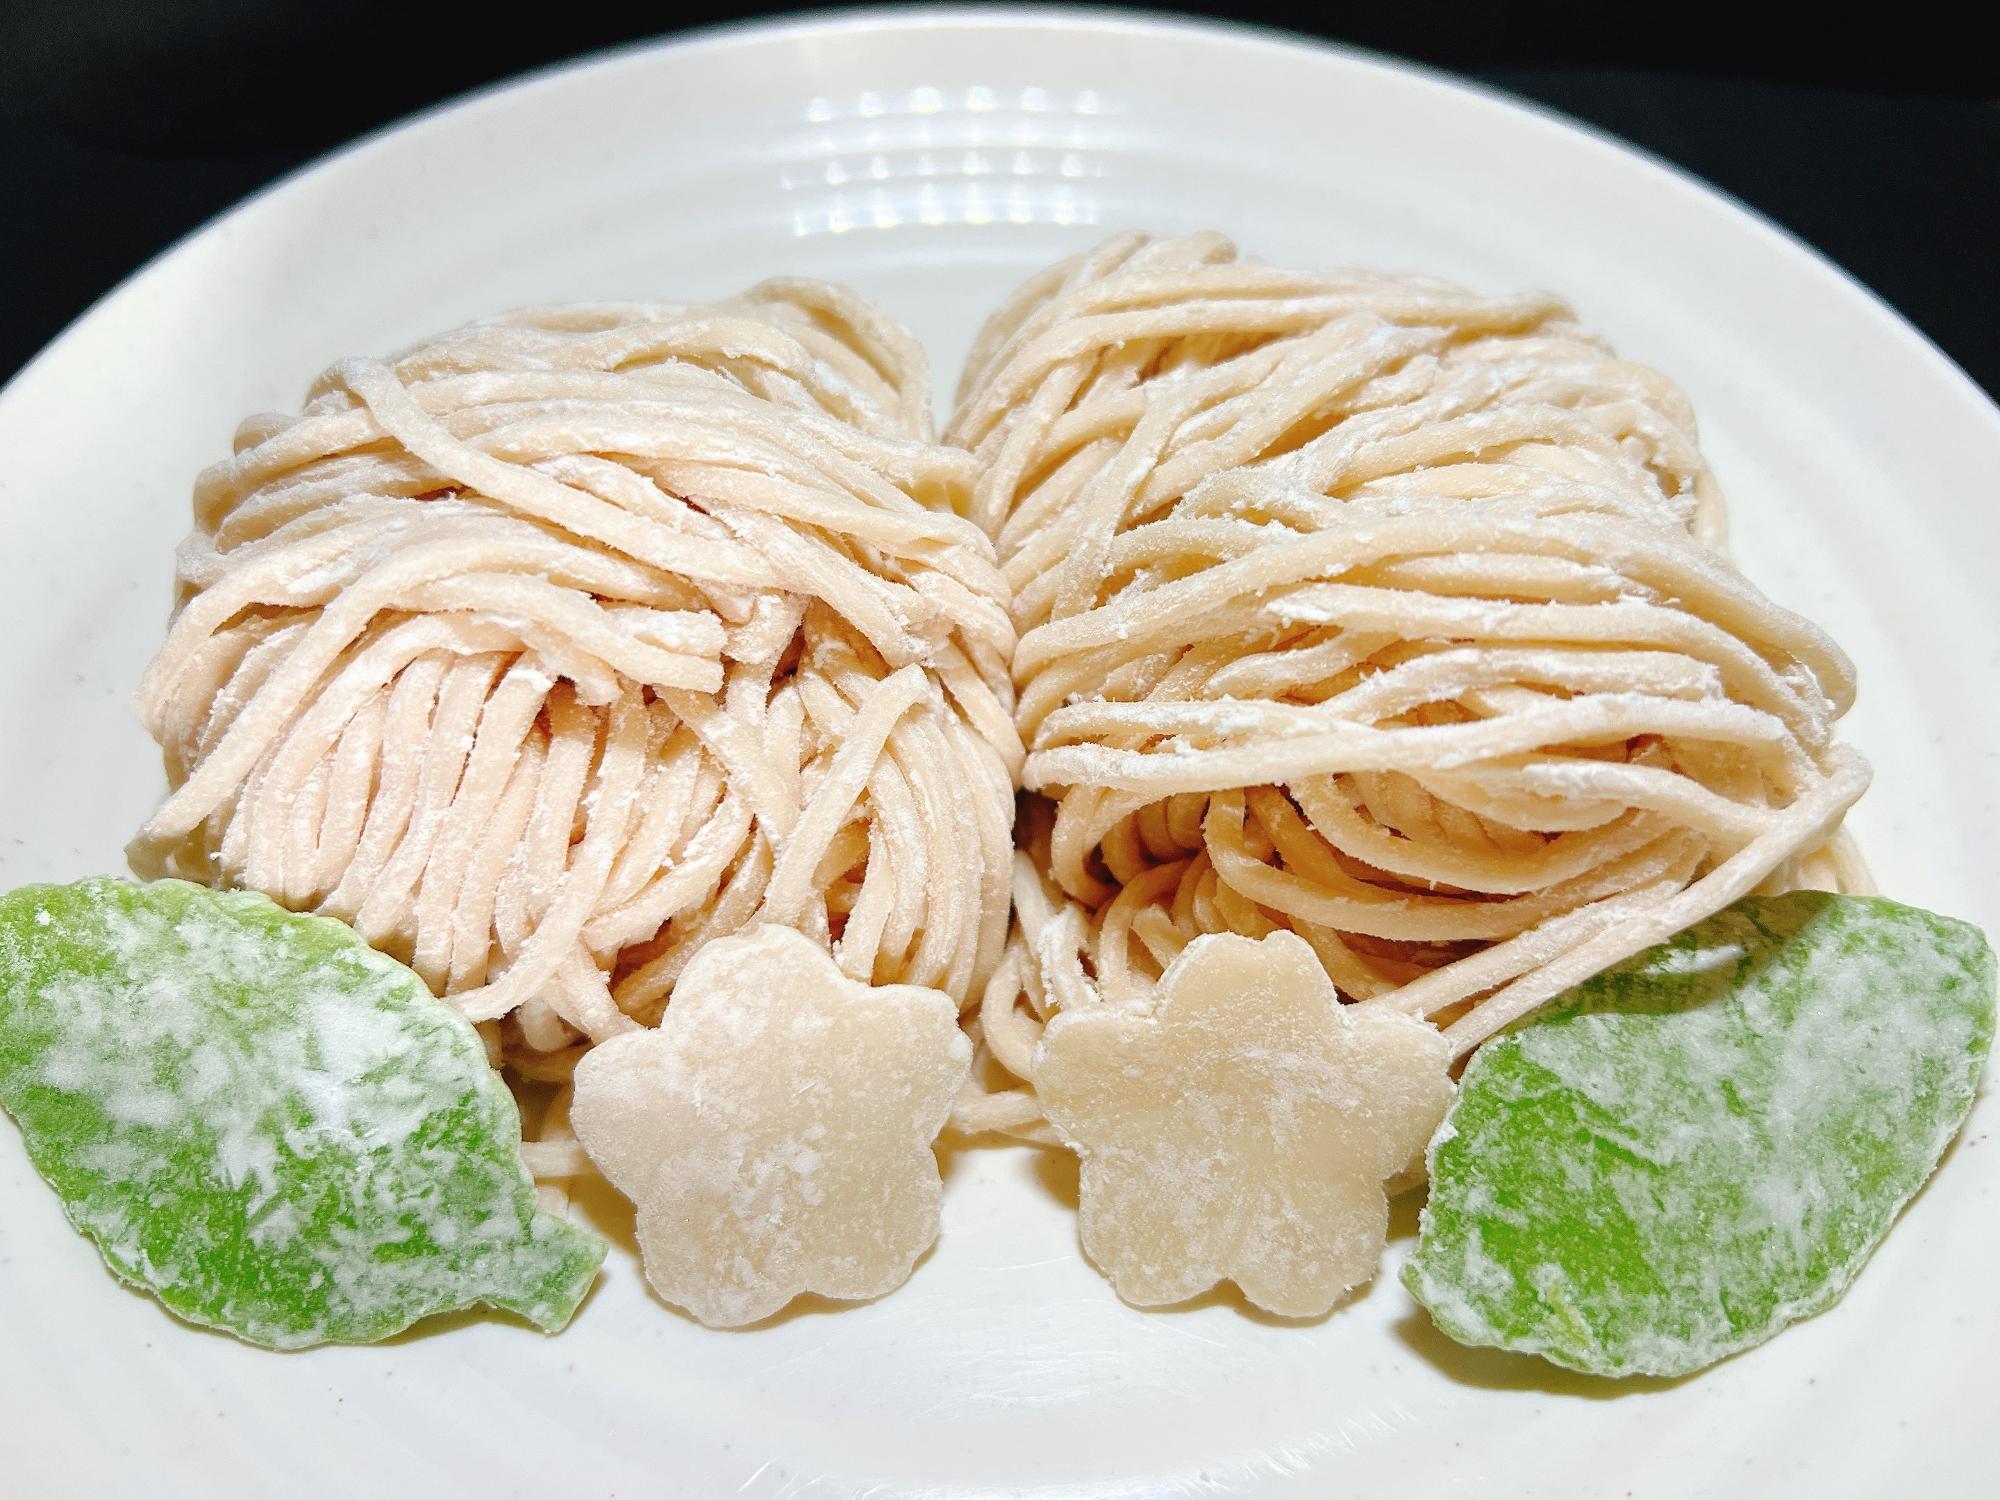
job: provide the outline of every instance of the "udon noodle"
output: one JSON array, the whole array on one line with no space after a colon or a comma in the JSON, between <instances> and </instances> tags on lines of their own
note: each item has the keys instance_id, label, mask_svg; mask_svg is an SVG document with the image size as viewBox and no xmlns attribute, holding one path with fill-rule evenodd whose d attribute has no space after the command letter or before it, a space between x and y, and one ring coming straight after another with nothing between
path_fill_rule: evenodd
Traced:
<instances>
[{"instance_id":1,"label":"udon noodle","mask_svg":"<svg viewBox=\"0 0 2000 1500\"><path fill-rule=\"evenodd\" d=\"M136 869L265 891L289 907L344 918L480 1024L493 1054L526 1077L561 1080L590 1043L657 1021L681 970L704 942L761 921L794 926L827 946L854 980L929 985L966 1001L996 969L1006 932L1014 737L1008 667L1014 637L989 539L966 519L974 462L931 439L927 367L914 341L847 292L786 280L717 306L612 305L542 309L473 325L386 362L350 360L322 376L299 415L254 418L196 488L196 529L181 549L177 617L140 693L174 790L132 846Z\"/></svg>"},{"instance_id":2,"label":"udon noodle","mask_svg":"<svg viewBox=\"0 0 2000 1500\"><path fill-rule=\"evenodd\" d=\"M1018 931L979 1011L987 1084L961 1108L962 1124L1046 1136L1031 1091L1035 1038L1064 1006L1143 998L1168 962L1198 934L1291 929L1309 941L1345 999L1432 1018L1461 1053L1570 985L1758 888L1867 886L1838 822L1867 783L1866 765L1832 735L1854 692L1850 663L1819 629L1768 601L1722 556L1723 508L1683 395L1654 370L1617 358L1550 296L1486 297L1435 281L1360 273L1302 274L1244 262L1220 235L1169 240L1122 236L1032 279L991 319L970 358L948 439L975 455L980 473L967 512L995 538L1021 639L1013 660L1029 802L1017 868Z\"/></svg>"}]
</instances>

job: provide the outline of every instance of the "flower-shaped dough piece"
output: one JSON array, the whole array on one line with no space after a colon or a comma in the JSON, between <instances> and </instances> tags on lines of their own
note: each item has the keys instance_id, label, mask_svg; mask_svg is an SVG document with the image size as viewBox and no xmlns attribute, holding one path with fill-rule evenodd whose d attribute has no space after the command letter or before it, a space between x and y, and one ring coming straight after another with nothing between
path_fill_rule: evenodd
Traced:
<instances>
[{"instance_id":1,"label":"flower-shaped dough piece","mask_svg":"<svg viewBox=\"0 0 2000 1500\"><path fill-rule=\"evenodd\" d=\"M572 1119L583 1148L611 1183L634 1201L646 1275L659 1294L711 1327L733 1327L762 1320L807 1291L847 1300L876 1297L898 1286L938 1233L942 1187L932 1145L969 1070L970 1048L948 996L908 984L870 988L844 976L824 949L793 929L765 926L704 946L680 977L658 1029L612 1037L579 1062Z\"/></svg>"},{"instance_id":2,"label":"flower-shaped dough piece","mask_svg":"<svg viewBox=\"0 0 2000 1500\"><path fill-rule=\"evenodd\" d=\"M1388 1230L1384 1180L1403 1170L1431 1137L1451 1103L1450 1048L1434 1027L1398 1012L1342 1004L1309 945L1282 930L1260 940L1229 934L1198 937L1168 966L1150 1006L1109 1005L1068 1010L1055 1017L1039 1046L1035 1083L1048 1118L1082 1159L1081 1232L1085 1250L1127 1301L1146 1307L1180 1302L1228 1279L1269 1312L1298 1317L1321 1315L1375 1272Z\"/></svg>"}]
</instances>

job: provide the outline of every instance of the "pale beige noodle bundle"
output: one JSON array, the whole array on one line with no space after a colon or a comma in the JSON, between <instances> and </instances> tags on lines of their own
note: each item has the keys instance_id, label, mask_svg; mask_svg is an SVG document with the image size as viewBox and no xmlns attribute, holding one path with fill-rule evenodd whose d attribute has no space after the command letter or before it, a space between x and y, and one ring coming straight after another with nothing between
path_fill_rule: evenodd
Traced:
<instances>
[{"instance_id":1,"label":"pale beige noodle bundle","mask_svg":"<svg viewBox=\"0 0 2000 1500\"><path fill-rule=\"evenodd\" d=\"M233 457L200 477L174 623L140 693L146 723L163 747L173 792L133 844L135 869L264 890L289 907L343 918L454 1002L522 1076L562 1080L590 1043L657 1020L684 965L706 941L761 921L793 925L827 945L855 980L930 985L966 1001L995 970L1006 934L1015 736L1007 669L1014 638L990 541L967 520L972 461L931 440L925 360L911 339L850 294L817 283L775 282L718 307L586 306L528 312L464 328L387 363L351 360L322 376L302 413L246 422Z\"/></svg>"},{"instance_id":2,"label":"pale beige noodle bundle","mask_svg":"<svg viewBox=\"0 0 2000 1500\"><path fill-rule=\"evenodd\" d=\"M1761 886L1866 884L1837 828L1868 772L1832 734L1853 693L1850 663L1818 629L1767 601L1720 555L1723 513L1683 396L1655 371L1616 358L1547 296L1487 298L1438 282L1355 273L1308 275L1244 263L1219 235L1172 240L1123 236L1035 278L992 319L973 352L948 438L980 461L971 514L996 537L1022 637L1014 660L1027 787L1050 800L1028 812L1016 882L1019 931L986 993L978 1024L990 1090L960 1111L964 1123L1046 1138L1029 1089L1042 1022L1064 1006L1140 997L1197 934L1291 929L1308 939L1345 997L1433 1018L1462 1052L1566 987Z\"/></svg>"}]
</instances>

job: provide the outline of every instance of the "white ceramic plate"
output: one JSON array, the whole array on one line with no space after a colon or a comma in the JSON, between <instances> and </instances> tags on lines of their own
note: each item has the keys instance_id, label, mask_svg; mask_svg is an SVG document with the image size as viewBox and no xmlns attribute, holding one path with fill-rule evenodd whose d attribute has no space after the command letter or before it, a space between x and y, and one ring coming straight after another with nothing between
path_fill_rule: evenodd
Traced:
<instances>
[{"instance_id":1,"label":"white ceramic plate","mask_svg":"<svg viewBox=\"0 0 2000 1500\"><path fill-rule=\"evenodd\" d=\"M1553 285L1627 353L1671 371L1696 398L1749 570L1772 594L1830 625L1861 662L1865 690L1850 729L1880 772L1854 822L1888 892L2000 928L2000 817L1996 817L2000 413L1911 329L1803 247L1700 186L1598 136L1423 72L1251 33L1103 17L985 11L849 19L739 31L619 55L486 94L368 141L281 185L170 252L78 323L0 396L0 884L107 871L161 789L157 760L127 701L159 633L190 480L248 411L294 405L317 369L510 304L584 297L714 298L781 271L848 280L913 326L935 356L941 397L982 314L1030 270L1113 229L1222 227L1269 260L1421 269L1492 289ZM1525 1359L1460 1350L1434 1333L1395 1280L1409 1224L1372 1292L1316 1327L1277 1326L1223 1299L1165 1314L1127 1309L1078 1255L1061 1166L1017 1148L950 1157L944 1238L904 1290L876 1304L732 1335L707 1332L649 1300L623 1252L570 1331L557 1339L482 1319L385 1346L276 1357L185 1328L113 1282L0 1129L0 1437L12 1494L775 1496L1517 1494L1974 1494L2000 1461L1991 1248L2000 1235L1988 1096L1953 1156L1839 1309L1695 1380L1649 1388L1598 1386Z\"/></svg>"}]
</instances>

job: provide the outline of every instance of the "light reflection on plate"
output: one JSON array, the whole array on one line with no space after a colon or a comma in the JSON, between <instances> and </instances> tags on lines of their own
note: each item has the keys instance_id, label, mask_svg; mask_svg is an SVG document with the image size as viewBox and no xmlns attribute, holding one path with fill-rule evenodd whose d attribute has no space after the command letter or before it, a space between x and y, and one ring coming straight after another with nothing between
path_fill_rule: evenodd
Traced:
<instances>
[{"instance_id":1,"label":"light reflection on plate","mask_svg":"<svg viewBox=\"0 0 2000 1500\"><path fill-rule=\"evenodd\" d=\"M899 93L865 90L848 97L814 96L803 113L809 128L779 165L779 185L791 205L792 233L798 237L904 226L1016 224L1092 225L1100 222L1101 198L1078 184L1108 174L1107 148L1117 140L1109 122L1122 112L1095 88L1063 92L1032 86L1010 90L976 84L952 90L924 84Z\"/></svg>"}]
</instances>

